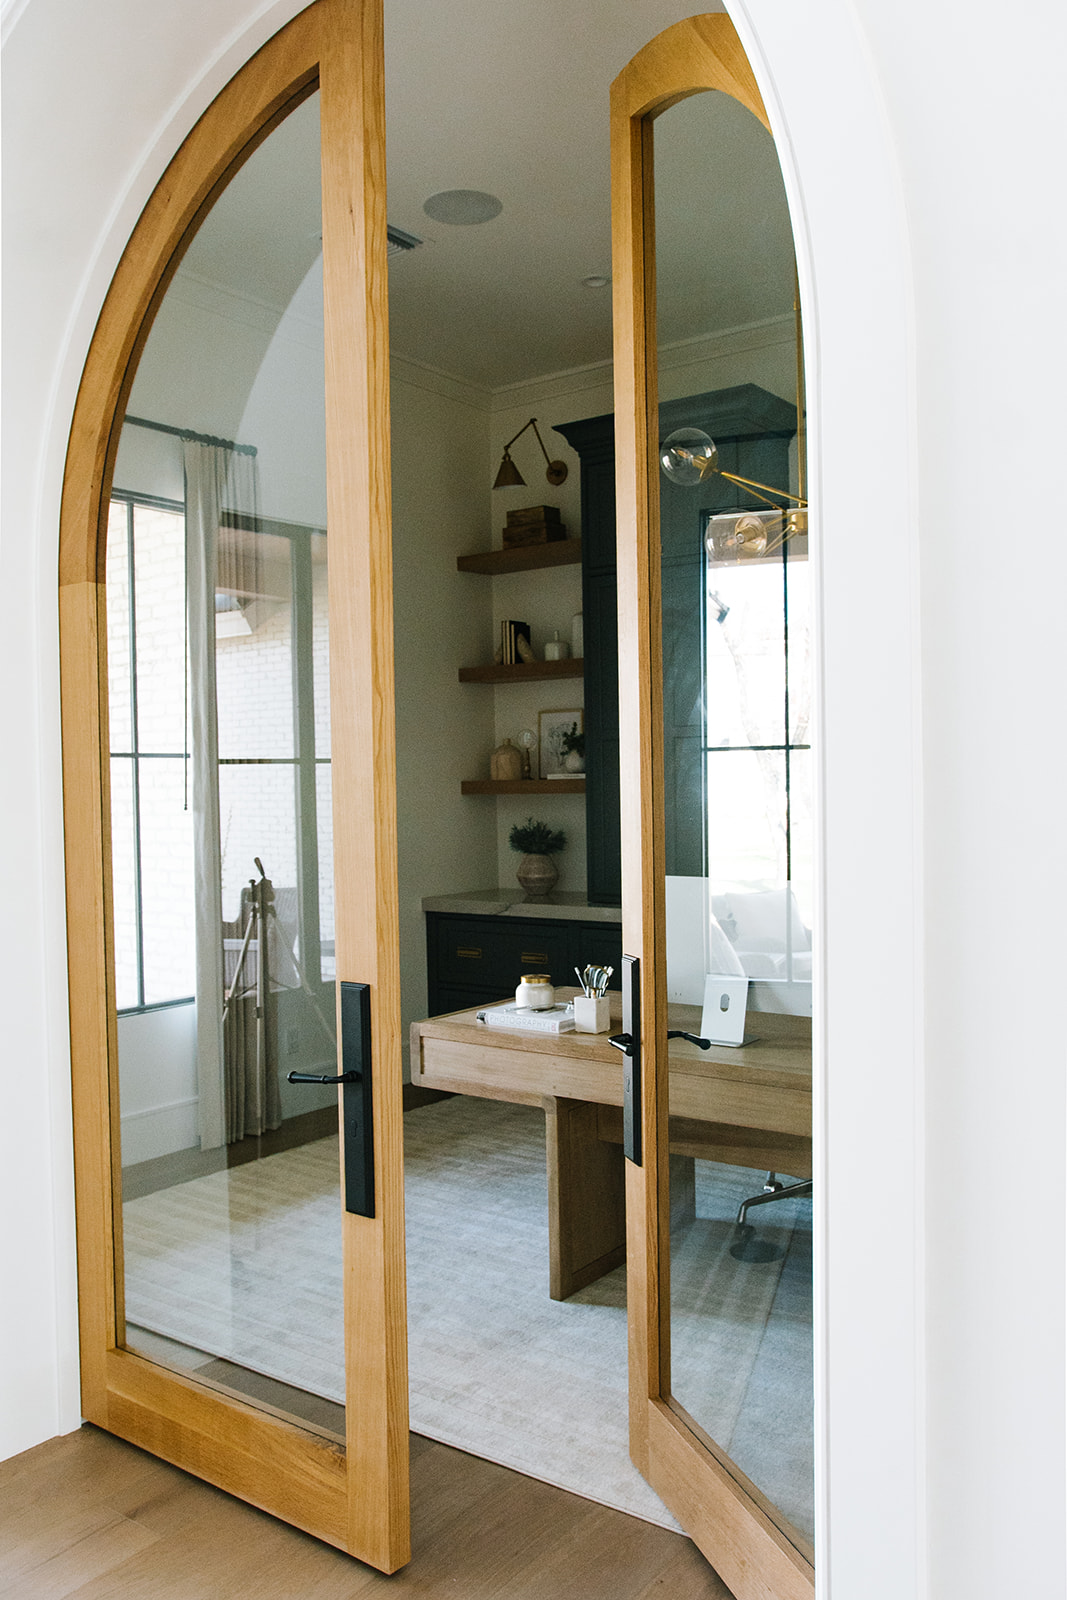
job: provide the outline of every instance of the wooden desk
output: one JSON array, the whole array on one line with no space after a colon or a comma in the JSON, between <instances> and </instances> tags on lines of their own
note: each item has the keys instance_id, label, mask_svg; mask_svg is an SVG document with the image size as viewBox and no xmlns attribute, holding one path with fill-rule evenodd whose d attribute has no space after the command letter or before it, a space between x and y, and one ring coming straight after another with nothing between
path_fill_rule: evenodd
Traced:
<instances>
[{"instance_id":1,"label":"wooden desk","mask_svg":"<svg viewBox=\"0 0 1067 1600\"><path fill-rule=\"evenodd\" d=\"M486 1027L470 1009L412 1024L412 1081L425 1087L541 1107L545 1112L549 1192L550 1294L564 1300L625 1260L624 1168L622 1154L623 1060L604 1034L546 1035ZM759 1012L748 1019L758 1041L739 1050L713 1046L705 1052L683 1040L671 1040L669 1085L672 1215L692 1207L694 1157L807 1178L811 1176L811 1020ZM700 1008L672 1005L668 1025L699 1033ZM621 995L612 994L612 1032L621 1029ZM559 996L571 998L576 990L557 990Z\"/></svg>"}]
</instances>

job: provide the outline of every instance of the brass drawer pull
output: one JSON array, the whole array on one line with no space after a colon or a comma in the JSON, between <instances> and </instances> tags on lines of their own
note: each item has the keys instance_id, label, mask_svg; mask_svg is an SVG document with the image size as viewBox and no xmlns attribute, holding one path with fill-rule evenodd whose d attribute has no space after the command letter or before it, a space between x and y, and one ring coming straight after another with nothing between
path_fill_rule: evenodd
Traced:
<instances>
[{"instance_id":1,"label":"brass drawer pull","mask_svg":"<svg viewBox=\"0 0 1067 1600\"><path fill-rule=\"evenodd\" d=\"M549 962L549 958L547 954L542 952L523 952L520 957L522 965L548 966Z\"/></svg>"},{"instance_id":2,"label":"brass drawer pull","mask_svg":"<svg viewBox=\"0 0 1067 1600\"><path fill-rule=\"evenodd\" d=\"M457 958L466 959L481 959L483 953L481 948L457 948L456 953Z\"/></svg>"}]
</instances>

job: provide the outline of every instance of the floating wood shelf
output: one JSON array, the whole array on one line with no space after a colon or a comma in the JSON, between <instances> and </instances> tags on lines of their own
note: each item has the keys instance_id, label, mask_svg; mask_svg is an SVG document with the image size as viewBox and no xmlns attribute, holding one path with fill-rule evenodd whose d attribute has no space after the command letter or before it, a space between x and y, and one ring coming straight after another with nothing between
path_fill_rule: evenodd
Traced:
<instances>
[{"instance_id":1,"label":"floating wood shelf","mask_svg":"<svg viewBox=\"0 0 1067 1600\"><path fill-rule=\"evenodd\" d=\"M584 674L584 662L582 658L567 658L562 660L525 662L507 665L495 664L459 668L459 678L460 682L483 683L506 683L529 682L582 678Z\"/></svg>"},{"instance_id":2,"label":"floating wood shelf","mask_svg":"<svg viewBox=\"0 0 1067 1600\"><path fill-rule=\"evenodd\" d=\"M457 568L461 571L498 575L579 563L581 559L581 538L572 538L535 545L516 546L457 557Z\"/></svg>"},{"instance_id":3,"label":"floating wood shelf","mask_svg":"<svg viewBox=\"0 0 1067 1600\"><path fill-rule=\"evenodd\" d=\"M461 793L494 795L505 794L585 794L586 779L582 776L564 779L476 780L462 780Z\"/></svg>"}]
</instances>

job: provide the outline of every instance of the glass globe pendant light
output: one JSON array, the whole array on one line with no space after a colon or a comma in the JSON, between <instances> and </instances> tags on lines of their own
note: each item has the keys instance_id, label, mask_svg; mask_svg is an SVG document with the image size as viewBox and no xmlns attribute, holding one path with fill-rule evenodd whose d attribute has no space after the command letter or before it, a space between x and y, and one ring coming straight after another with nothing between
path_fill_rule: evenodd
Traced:
<instances>
[{"instance_id":1,"label":"glass globe pendant light","mask_svg":"<svg viewBox=\"0 0 1067 1600\"><path fill-rule=\"evenodd\" d=\"M679 486L692 487L715 475L735 485L770 509L735 512L715 516L710 519L707 541L708 554L717 562L734 562L771 555L790 538L807 533L807 500L802 496L728 472L719 466L717 447L709 435L697 428L685 427L674 431L660 444L659 459L664 476ZM794 503L791 507L782 506L782 500Z\"/></svg>"},{"instance_id":2,"label":"glass globe pendant light","mask_svg":"<svg viewBox=\"0 0 1067 1600\"><path fill-rule=\"evenodd\" d=\"M683 427L670 434L660 447L660 464L665 475L669 480L682 486L693 486L718 472L718 454L716 446L709 436L701 430L691 427Z\"/></svg>"}]
</instances>

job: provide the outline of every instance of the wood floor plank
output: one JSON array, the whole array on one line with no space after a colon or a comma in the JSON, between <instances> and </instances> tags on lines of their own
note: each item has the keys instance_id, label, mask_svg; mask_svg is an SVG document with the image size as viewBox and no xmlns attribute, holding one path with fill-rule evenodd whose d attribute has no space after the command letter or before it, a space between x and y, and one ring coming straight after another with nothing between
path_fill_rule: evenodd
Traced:
<instances>
[{"instance_id":1,"label":"wood floor plank","mask_svg":"<svg viewBox=\"0 0 1067 1600\"><path fill-rule=\"evenodd\" d=\"M18 1519L0 1529L0 1568L4 1582L29 1572L58 1555L71 1546L77 1545L114 1523L117 1515L105 1506L81 1503L71 1506L58 1502L37 1500L17 1506L13 1498L10 1504L10 1514Z\"/></svg>"},{"instance_id":2,"label":"wood floor plank","mask_svg":"<svg viewBox=\"0 0 1067 1600\"><path fill-rule=\"evenodd\" d=\"M388 1578L283 1523L90 1426L0 1465L0 1596L5 1600L196 1600L377 1600L388 1588L390 1600L660 1600L730 1600L729 1593L694 1546L681 1536L433 1441L412 1437L413 1559L408 1567Z\"/></svg>"},{"instance_id":3,"label":"wood floor plank","mask_svg":"<svg viewBox=\"0 0 1067 1600\"><path fill-rule=\"evenodd\" d=\"M606 1514L604 1508L592 1506L567 1537L556 1539L543 1557L529 1568L528 1577L538 1593L580 1595L582 1600L634 1600L648 1589L672 1563L679 1545L688 1545L675 1534L630 1517ZM705 1583L709 1572L704 1562Z\"/></svg>"},{"instance_id":4,"label":"wood floor plank","mask_svg":"<svg viewBox=\"0 0 1067 1600\"><path fill-rule=\"evenodd\" d=\"M633 1600L733 1600L732 1593L709 1565L699 1549L689 1541L683 1541L666 1566Z\"/></svg>"},{"instance_id":5,"label":"wood floor plank","mask_svg":"<svg viewBox=\"0 0 1067 1600\"><path fill-rule=\"evenodd\" d=\"M83 1590L85 1583L99 1576L107 1576L134 1556L159 1542L156 1535L134 1520L116 1516L102 1528L92 1531L32 1568L22 1570L10 1583L0 1583L0 1595L5 1600L62 1600Z\"/></svg>"}]
</instances>

